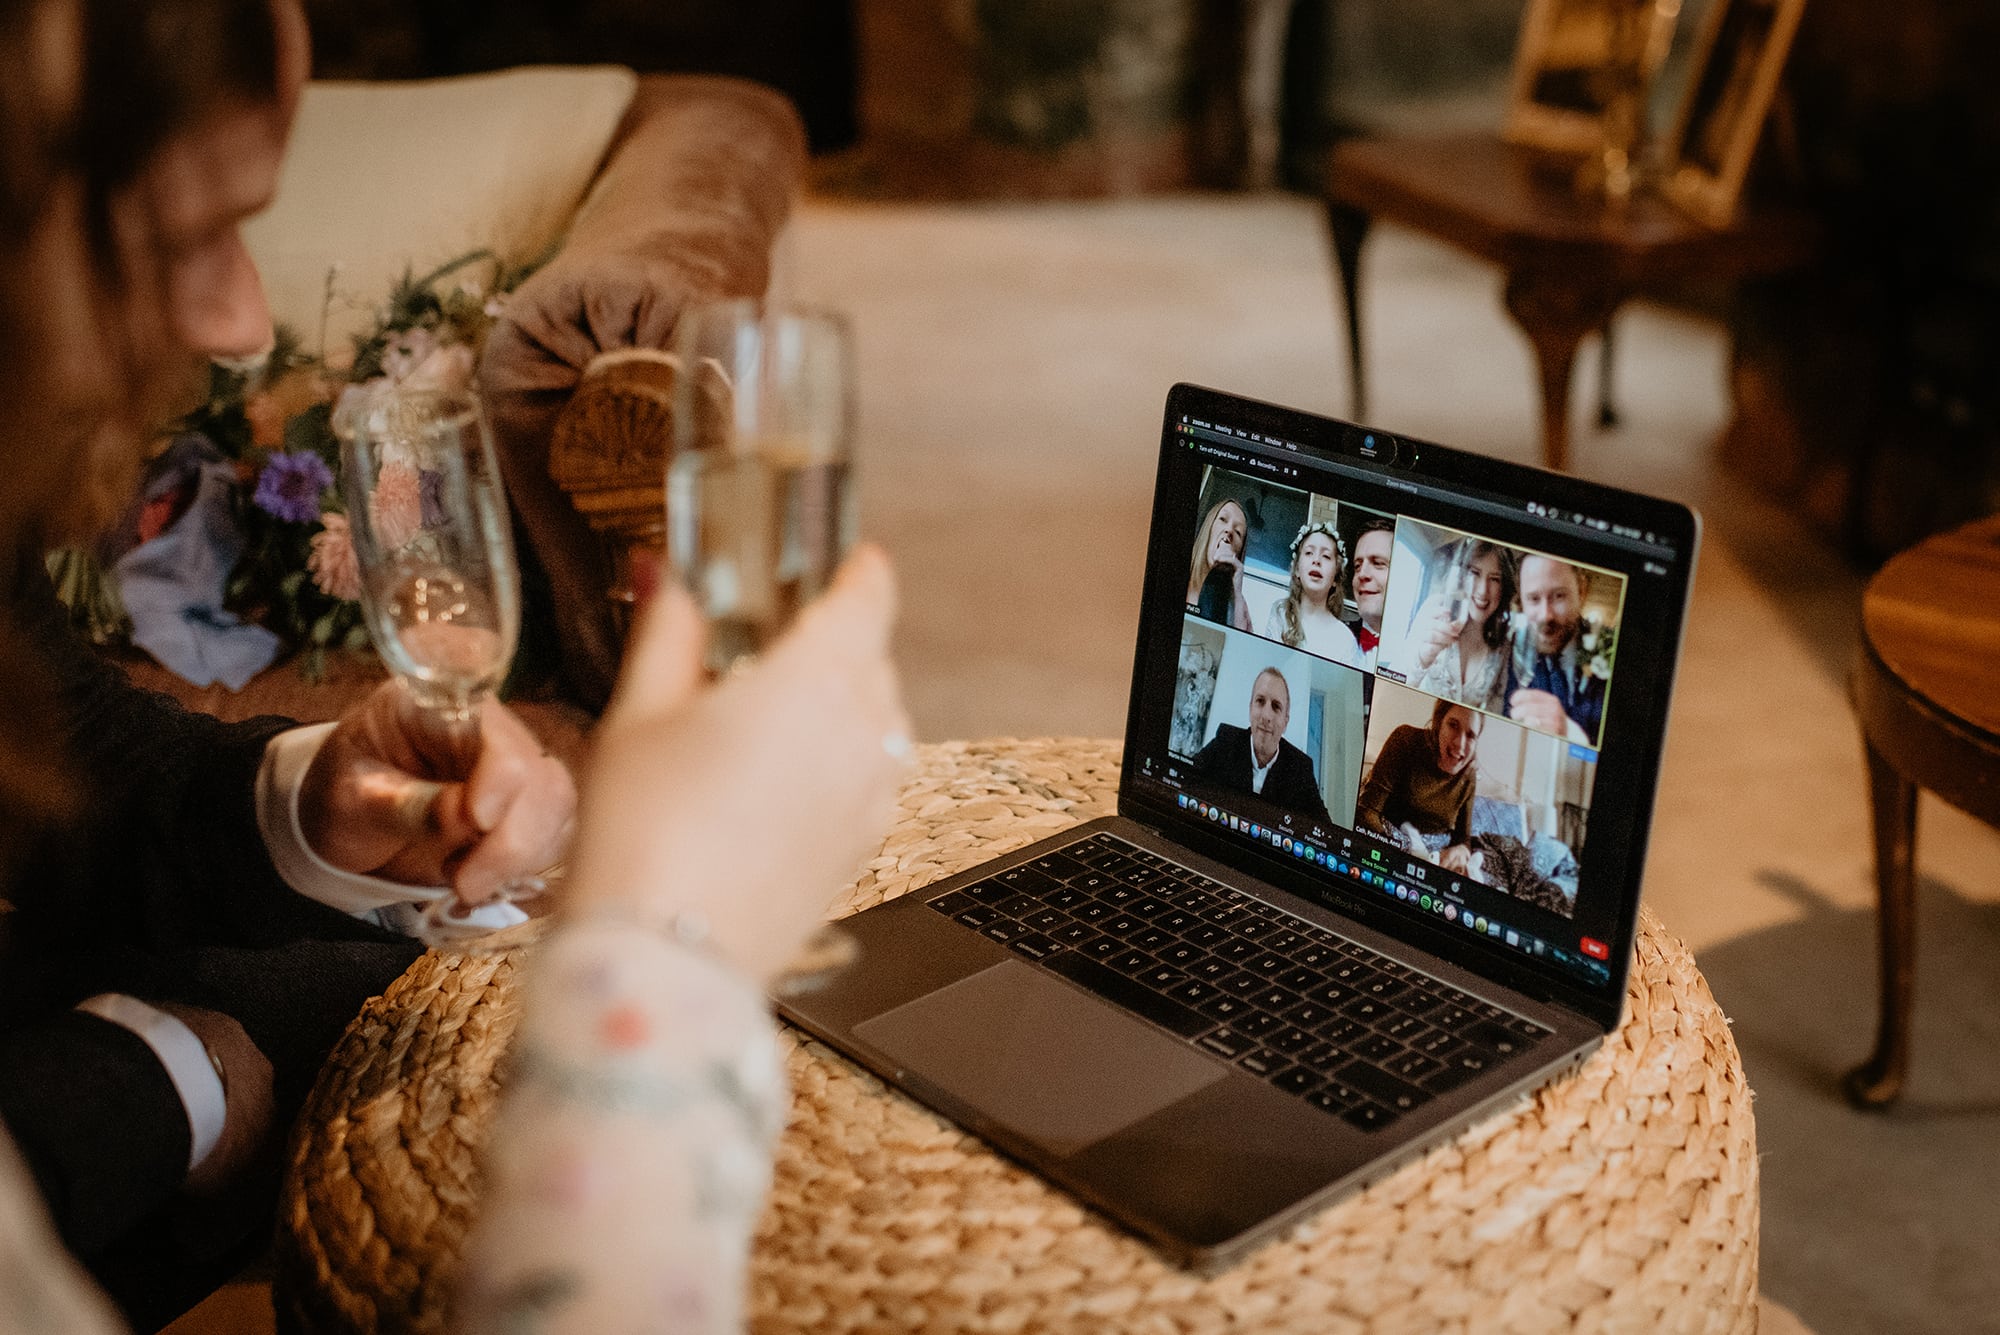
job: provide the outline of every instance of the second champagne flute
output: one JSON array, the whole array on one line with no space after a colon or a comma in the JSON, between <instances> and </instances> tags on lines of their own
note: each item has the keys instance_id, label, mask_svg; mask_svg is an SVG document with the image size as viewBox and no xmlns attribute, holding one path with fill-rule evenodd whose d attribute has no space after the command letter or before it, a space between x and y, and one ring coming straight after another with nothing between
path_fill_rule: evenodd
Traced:
<instances>
[{"instance_id":1,"label":"second champagne flute","mask_svg":"<svg viewBox=\"0 0 2000 1335\"><path fill-rule=\"evenodd\" d=\"M340 413L337 426L343 442L343 492L362 582L362 601L373 640L385 664L403 683L451 751L437 778L468 779L480 753L479 707L504 682L520 633L520 593L508 512L490 436L477 400L468 392L380 389ZM455 894L447 891L425 906L420 933L427 945L453 944L482 930L467 922ZM526 899L546 888L538 878L523 878L502 886L501 899Z\"/></svg>"},{"instance_id":2,"label":"second champagne flute","mask_svg":"<svg viewBox=\"0 0 2000 1335\"><path fill-rule=\"evenodd\" d=\"M834 312L771 308L741 300L694 308L684 314L676 331L675 453L668 474L668 540L674 570L695 597L710 625L708 667L719 673L768 646L827 584L855 538L851 443L853 410L851 341L845 319Z\"/></svg>"}]
</instances>

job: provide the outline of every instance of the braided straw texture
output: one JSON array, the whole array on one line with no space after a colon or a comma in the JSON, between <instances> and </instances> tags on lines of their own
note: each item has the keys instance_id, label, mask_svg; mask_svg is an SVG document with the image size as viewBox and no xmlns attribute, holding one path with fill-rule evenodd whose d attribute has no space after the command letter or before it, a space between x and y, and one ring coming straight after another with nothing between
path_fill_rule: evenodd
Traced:
<instances>
[{"instance_id":1,"label":"braided straw texture","mask_svg":"<svg viewBox=\"0 0 2000 1335\"><path fill-rule=\"evenodd\" d=\"M785 1031L794 1106L753 1259L751 1313L756 1332L1094 1332L1171 1335L1205 1332L1754 1332L1756 1325L1758 1174L1750 1096L1728 1026L1685 948L1643 913L1624 1025L1588 1063L1206 1280L1169 1267L1136 1241L817 1043ZM516 1019L514 986L523 951L484 955L428 954L354 1022L329 1062L296 1136L281 1219L275 1297L286 1330L440 1331L454 1259L478 1198L477 1155L496 1093L494 1074ZM1118 771L1116 743L1059 739L923 746L894 831L839 904L842 914L875 904L1113 808Z\"/></svg>"}]
</instances>

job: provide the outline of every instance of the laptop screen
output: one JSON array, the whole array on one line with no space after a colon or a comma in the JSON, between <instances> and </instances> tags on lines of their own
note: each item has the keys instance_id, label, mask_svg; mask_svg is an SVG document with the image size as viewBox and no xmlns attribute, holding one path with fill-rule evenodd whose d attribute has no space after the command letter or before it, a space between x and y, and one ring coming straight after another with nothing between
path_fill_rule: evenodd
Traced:
<instances>
[{"instance_id":1,"label":"laptop screen","mask_svg":"<svg viewBox=\"0 0 2000 1335\"><path fill-rule=\"evenodd\" d=\"M1615 1022L1633 935L1644 843L1698 530L1686 508L1311 415L1179 385L1168 400L1125 763L1124 803L1194 846L1517 987L1567 999Z\"/></svg>"}]
</instances>

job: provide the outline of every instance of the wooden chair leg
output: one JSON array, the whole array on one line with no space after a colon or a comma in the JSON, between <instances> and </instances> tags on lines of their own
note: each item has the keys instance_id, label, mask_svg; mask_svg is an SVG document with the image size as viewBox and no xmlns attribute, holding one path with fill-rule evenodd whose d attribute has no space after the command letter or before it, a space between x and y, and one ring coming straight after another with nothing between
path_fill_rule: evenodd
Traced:
<instances>
[{"instance_id":1,"label":"wooden chair leg","mask_svg":"<svg viewBox=\"0 0 2000 1335\"><path fill-rule=\"evenodd\" d=\"M1872 744L1865 744L1869 776L1878 899L1878 940L1881 981L1878 1032L1874 1052L1867 1061L1848 1073L1843 1084L1850 1102L1864 1109L1884 1109L1900 1096L1908 1065L1914 974L1914 898L1917 786L1899 774Z\"/></svg>"},{"instance_id":2,"label":"wooden chair leg","mask_svg":"<svg viewBox=\"0 0 2000 1335\"><path fill-rule=\"evenodd\" d=\"M1576 351L1585 335L1606 328L1622 297L1615 289L1582 273L1552 274L1520 269L1509 274L1503 295L1506 309L1527 336L1536 355L1541 389L1545 467L1562 472L1569 466L1569 392Z\"/></svg>"},{"instance_id":3,"label":"wooden chair leg","mask_svg":"<svg viewBox=\"0 0 2000 1335\"><path fill-rule=\"evenodd\" d=\"M1370 214L1329 199L1326 206L1328 225L1333 247L1345 313L1351 383L1351 412L1357 422L1365 423L1368 418L1360 312L1359 267L1361 251L1371 225Z\"/></svg>"}]
</instances>

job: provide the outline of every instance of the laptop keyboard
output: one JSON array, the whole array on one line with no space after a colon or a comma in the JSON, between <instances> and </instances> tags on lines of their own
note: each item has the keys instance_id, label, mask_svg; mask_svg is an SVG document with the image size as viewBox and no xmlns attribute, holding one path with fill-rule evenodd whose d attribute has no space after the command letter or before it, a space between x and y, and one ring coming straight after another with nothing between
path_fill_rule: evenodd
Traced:
<instances>
[{"instance_id":1,"label":"laptop keyboard","mask_svg":"<svg viewBox=\"0 0 2000 1335\"><path fill-rule=\"evenodd\" d=\"M1550 1033L1548 1029L1110 834L1100 833L929 901L930 907L1220 1058L1366 1131L1379 1130L1448 1091L1517 1058Z\"/></svg>"}]
</instances>

